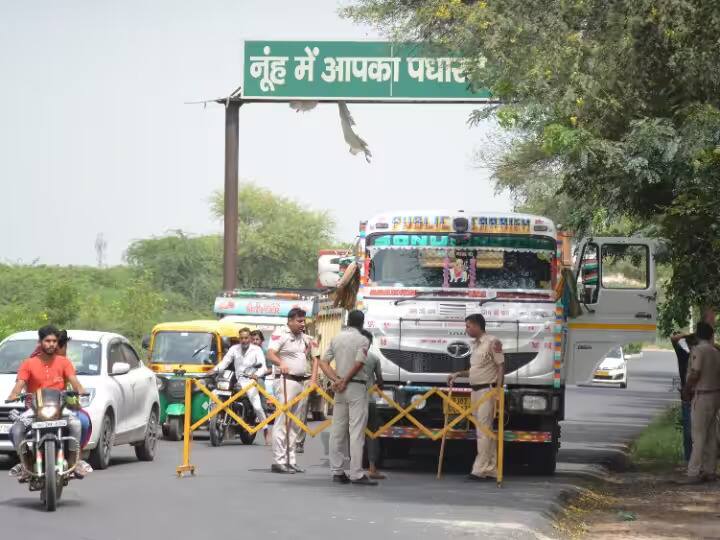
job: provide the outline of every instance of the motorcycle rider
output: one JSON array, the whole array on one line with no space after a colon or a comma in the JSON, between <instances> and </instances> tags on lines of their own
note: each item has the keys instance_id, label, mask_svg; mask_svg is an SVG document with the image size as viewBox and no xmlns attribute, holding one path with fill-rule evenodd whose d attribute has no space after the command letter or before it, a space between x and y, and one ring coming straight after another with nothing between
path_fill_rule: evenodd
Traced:
<instances>
[{"instance_id":1,"label":"motorcycle rider","mask_svg":"<svg viewBox=\"0 0 720 540\"><path fill-rule=\"evenodd\" d=\"M81 394L85 392L83 387L76 377L74 366L68 358L57 353L60 331L51 324L38 329L39 344L41 349L40 355L30 357L23 361L18 371L16 384L8 397L7 401L17 401L21 392L25 389L28 394L34 394L37 390L49 388L64 391L68 383L76 393ZM27 429L27 425L31 420L33 410L29 409L16 420L11 429L10 436L20 460L28 470L32 468L32 456L26 445L22 445ZM82 427L81 422L76 416L71 414L67 419L69 436L73 438L68 441L69 451L67 457L68 464L71 468L79 458L82 435ZM19 476L20 482L28 477L21 464L11 469L11 475Z\"/></svg>"},{"instance_id":2,"label":"motorcycle rider","mask_svg":"<svg viewBox=\"0 0 720 540\"><path fill-rule=\"evenodd\" d=\"M242 328L239 332L239 344L232 345L224 357L210 372L212 374L221 372L229 367L232 361L237 381L237 386L244 389L256 381L266 373L265 358L263 351L259 346L251 343L251 333L249 328ZM267 418L261 403L258 389L253 387L248 390L246 394L255 412L258 424L262 422ZM269 442L269 433L267 426L263 429L266 446Z\"/></svg>"}]
</instances>

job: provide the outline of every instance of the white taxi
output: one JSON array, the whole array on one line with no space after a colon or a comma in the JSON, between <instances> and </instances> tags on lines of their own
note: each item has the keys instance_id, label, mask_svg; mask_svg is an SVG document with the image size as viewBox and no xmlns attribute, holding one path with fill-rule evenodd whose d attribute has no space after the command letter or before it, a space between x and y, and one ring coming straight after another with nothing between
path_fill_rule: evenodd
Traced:
<instances>
[{"instance_id":1,"label":"white taxi","mask_svg":"<svg viewBox=\"0 0 720 540\"><path fill-rule=\"evenodd\" d=\"M159 398L155 376L141 361L139 356L127 339L118 334L92 331L69 330L68 356L74 365L79 379L90 396L82 398L81 404L90 416L92 424L92 434L85 451L90 451L89 461L95 469L108 468L113 446L130 444L134 446L138 460L153 461L155 454L159 429ZM37 331L15 333L0 343L0 454L14 454L14 449L9 439L10 421L10 411L18 408L18 404L8 404L4 402L15 384L17 371L22 361L32 353L38 342Z\"/></svg>"},{"instance_id":2,"label":"white taxi","mask_svg":"<svg viewBox=\"0 0 720 540\"><path fill-rule=\"evenodd\" d=\"M609 352L596 368L593 374L593 378L592 382L598 384L603 384L618 385L622 388L627 388L627 364L622 347L617 347Z\"/></svg>"}]
</instances>

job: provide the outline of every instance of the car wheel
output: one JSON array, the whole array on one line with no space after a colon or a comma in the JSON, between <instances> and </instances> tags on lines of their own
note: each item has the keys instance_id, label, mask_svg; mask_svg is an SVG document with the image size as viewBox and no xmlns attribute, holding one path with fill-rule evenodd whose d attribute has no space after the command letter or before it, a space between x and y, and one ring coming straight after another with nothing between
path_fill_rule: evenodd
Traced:
<instances>
[{"instance_id":1,"label":"car wheel","mask_svg":"<svg viewBox=\"0 0 720 540\"><path fill-rule=\"evenodd\" d=\"M100 434L96 447L91 453L89 459L91 465L94 469L103 470L109 467L112 448L114 443L114 429L112 417L106 413L102 420Z\"/></svg>"},{"instance_id":2,"label":"car wheel","mask_svg":"<svg viewBox=\"0 0 720 540\"><path fill-rule=\"evenodd\" d=\"M145 461L149 462L154 460L157 444L159 427L158 422L158 415L157 411L154 407L151 411L144 440L135 446L135 453L137 458L141 461Z\"/></svg>"}]
</instances>

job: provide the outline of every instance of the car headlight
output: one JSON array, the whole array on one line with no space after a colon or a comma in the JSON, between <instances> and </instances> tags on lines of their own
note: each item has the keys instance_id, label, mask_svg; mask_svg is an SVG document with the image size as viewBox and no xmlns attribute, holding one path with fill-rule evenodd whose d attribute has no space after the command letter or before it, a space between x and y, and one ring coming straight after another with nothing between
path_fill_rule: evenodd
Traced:
<instances>
[{"instance_id":1,"label":"car headlight","mask_svg":"<svg viewBox=\"0 0 720 540\"><path fill-rule=\"evenodd\" d=\"M219 390L223 390L227 391L230 390L230 382L226 380L222 380L224 381L220 381L217 383L217 387Z\"/></svg>"},{"instance_id":2,"label":"car headlight","mask_svg":"<svg viewBox=\"0 0 720 540\"><path fill-rule=\"evenodd\" d=\"M38 417L43 420L50 420L54 419L57 415L59 411L58 406L54 405L46 405L41 407L38 411Z\"/></svg>"},{"instance_id":3,"label":"car headlight","mask_svg":"<svg viewBox=\"0 0 720 540\"><path fill-rule=\"evenodd\" d=\"M421 410L422 409L427 405L427 401L424 399L422 394L414 394L410 399L410 403L415 405L415 409L417 410Z\"/></svg>"},{"instance_id":4,"label":"car headlight","mask_svg":"<svg viewBox=\"0 0 720 540\"><path fill-rule=\"evenodd\" d=\"M95 389L91 388L86 388L85 391L90 395L88 396L81 396L80 399L80 406L84 408L89 407L93 400L96 394L96 393Z\"/></svg>"},{"instance_id":5,"label":"car headlight","mask_svg":"<svg viewBox=\"0 0 720 540\"><path fill-rule=\"evenodd\" d=\"M546 397L537 395L524 395L522 399L522 406L524 410L535 411L543 411L547 409L547 401Z\"/></svg>"}]
</instances>

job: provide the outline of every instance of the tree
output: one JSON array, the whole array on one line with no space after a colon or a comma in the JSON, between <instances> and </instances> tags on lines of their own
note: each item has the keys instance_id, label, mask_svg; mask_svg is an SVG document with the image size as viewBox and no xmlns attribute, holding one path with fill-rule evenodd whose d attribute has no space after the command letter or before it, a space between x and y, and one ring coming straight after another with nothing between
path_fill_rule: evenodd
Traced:
<instances>
[{"instance_id":1,"label":"tree","mask_svg":"<svg viewBox=\"0 0 720 540\"><path fill-rule=\"evenodd\" d=\"M212 306L215 297L221 288L222 249L221 240L218 236L190 236L180 231L173 231L169 236L140 240L132 243L125 254L129 264L148 276L149 281L162 291L176 293L182 296L193 306Z\"/></svg>"},{"instance_id":2,"label":"tree","mask_svg":"<svg viewBox=\"0 0 720 540\"><path fill-rule=\"evenodd\" d=\"M599 216L609 223L625 220L633 229L652 228L668 241L672 277L668 282L662 322L665 330L686 323L690 305L720 305L720 265L712 250L717 248L720 213L720 56L716 33L720 25L720 4L703 0L576 0L553 2L526 0L360 0L344 12L358 21L374 24L396 39L430 42L458 52L468 59L468 71L472 86L488 88L504 104L476 112L472 120L479 122L492 118L516 137L496 171L501 186L514 188L530 204L548 201L547 191L537 191L536 179L547 180L548 189L572 202L566 223L579 232L594 230ZM531 174L524 179L516 174L524 170Z\"/></svg>"},{"instance_id":3,"label":"tree","mask_svg":"<svg viewBox=\"0 0 720 540\"><path fill-rule=\"evenodd\" d=\"M80 309L79 291L73 284L67 281L61 281L53 284L48 288L45 301L45 309L49 321L53 324L59 327L66 327L76 319Z\"/></svg>"},{"instance_id":4,"label":"tree","mask_svg":"<svg viewBox=\"0 0 720 540\"><path fill-rule=\"evenodd\" d=\"M317 259L319 249L335 244L333 237L334 223L327 212L308 210L288 198L275 195L268 190L249 184L244 184L239 193L239 239L238 260L239 274L238 281L241 287L313 287L317 278ZM217 218L222 218L224 206L222 193L217 192L212 199L212 209Z\"/></svg>"},{"instance_id":5,"label":"tree","mask_svg":"<svg viewBox=\"0 0 720 540\"><path fill-rule=\"evenodd\" d=\"M122 293L115 305L116 318L119 322L119 330L130 339L137 343L141 340L143 335L149 334L153 326L159 322L164 310L166 301L163 295L157 291L146 275L138 275Z\"/></svg>"}]
</instances>

